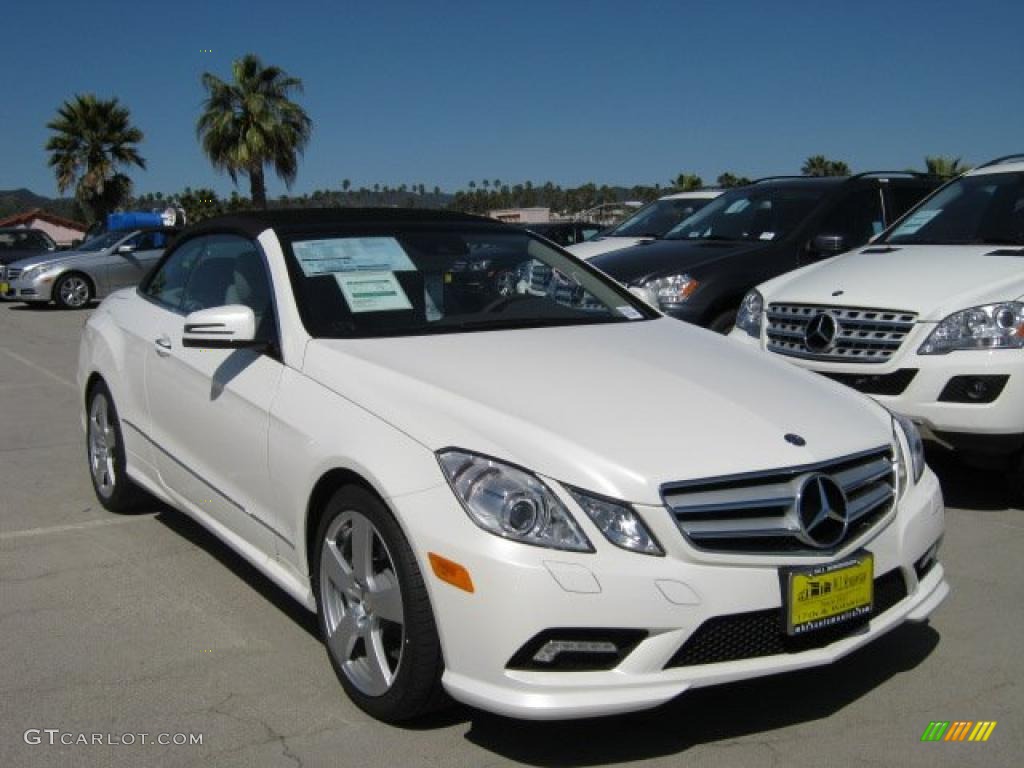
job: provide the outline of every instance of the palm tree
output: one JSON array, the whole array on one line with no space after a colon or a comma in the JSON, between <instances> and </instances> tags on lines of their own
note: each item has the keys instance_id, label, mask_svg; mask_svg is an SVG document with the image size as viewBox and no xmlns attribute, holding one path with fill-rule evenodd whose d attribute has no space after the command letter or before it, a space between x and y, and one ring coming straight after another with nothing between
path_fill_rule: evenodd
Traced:
<instances>
[{"instance_id":1,"label":"palm tree","mask_svg":"<svg viewBox=\"0 0 1024 768\"><path fill-rule=\"evenodd\" d=\"M845 162L831 160L822 155L814 155L807 158L801 169L802 175L819 177L826 176L841 176L850 175L850 168Z\"/></svg>"},{"instance_id":2,"label":"palm tree","mask_svg":"<svg viewBox=\"0 0 1024 768\"><path fill-rule=\"evenodd\" d=\"M926 156L925 159L926 170L928 174L944 178L951 178L967 171L971 168L963 163L961 157L954 158L946 156Z\"/></svg>"},{"instance_id":3,"label":"palm tree","mask_svg":"<svg viewBox=\"0 0 1024 768\"><path fill-rule=\"evenodd\" d=\"M58 107L58 117L46 124L54 133L44 147L50 154L48 165L54 169L59 190L62 194L74 186L76 199L91 215L94 220L101 220L131 195L131 180L120 170L135 165L145 170L146 164L135 146L143 140L143 132L131 124L129 109L119 104L118 99L102 100L91 94L78 94Z\"/></svg>"},{"instance_id":4,"label":"palm tree","mask_svg":"<svg viewBox=\"0 0 1024 768\"><path fill-rule=\"evenodd\" d=\"M342 190L347 194L351 187L351 181L347 178L342 180Z\"/></svg>"},{"instance_id":5,"label":"palm tree","mask_svg":"<svg viewBox=\"0 0 1024 768\"><path fill-rule=\"evenodd\" d=\"M675 187L680 191L690 191L699 189L703 187L703 181L700 176L693 174L680 173L673 182Z\"/></svg>"},{"instance_id":6,"label":"palm tree","mask_svg":"<svg viewBox=\"0 0 1024 768\"><path fill-rule=\"evenodd\" d=\"M273 66L264 67L258 55L248 54L234 62L232 68L233 82L227 83L207 71L200 79L207 95L196 129L204 150L216 169L227 172L235 183L239 174L248 175L253 203L259 207L266 208L265 165L272 165L276 174L289 188L297 176L298 158L308 143L312 128L312 121L303 109L289 98L292 93L302 91L302 81Z\"/></svg>"},{"instance_id":7,"label":"palm tree","mask_svg":"<svg viewBox=\"0 0 1024 768\"><path fill-rule=\"evenodd\" d=\"M751 183L750 179L746 177L736 175L730 172L723 172L717 179L717 185L722 188L731 188L745 185Z\"/></svg>"}]
</instances>

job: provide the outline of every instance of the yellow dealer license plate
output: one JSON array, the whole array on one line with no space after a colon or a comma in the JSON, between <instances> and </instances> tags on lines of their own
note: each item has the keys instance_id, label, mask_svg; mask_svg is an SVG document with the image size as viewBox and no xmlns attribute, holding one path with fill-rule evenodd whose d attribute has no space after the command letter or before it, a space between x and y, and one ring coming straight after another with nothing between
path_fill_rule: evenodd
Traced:
<instances>
[{"instance_id":1,"label":"yellow dealer license plate","mask_svg":"<svg viewBox=\"0 0 1024 768\"><path fill-rule=\"evenodd\" d=\"M864 552L837 563L827 565L786 569L782 571L782 579L785 591L783 607L787 623L787 632L793 636L871 615L873 606L873 555Z\"/></svg>"},{"instance_id":2,"label":"yellow dealer license plate","mask_svg":"<svg viewBox=\"0 0 1024 768\"><path fill-rule=\"evenodd\" d=\"M8 292L10 285L6 282L0 282L0 295L4 295Z\"/></svg>"}]
</instances>

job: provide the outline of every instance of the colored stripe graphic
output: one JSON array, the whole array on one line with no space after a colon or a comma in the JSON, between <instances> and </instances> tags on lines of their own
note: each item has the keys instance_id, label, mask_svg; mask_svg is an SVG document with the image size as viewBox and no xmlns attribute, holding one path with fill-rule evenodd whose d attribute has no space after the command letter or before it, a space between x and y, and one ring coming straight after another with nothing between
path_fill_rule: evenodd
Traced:
<instances>
[{"instance_id":1,"label":"colored stripe graphic","mask_svg":"<svg viewBox=\"0 0 1024 768\"><path fill-rule=\"evenodd\" d=\"M970 721L954 721L951 727L945 737L944 741L963 741L968 734L970 727L974 724Z\"/></svg>"},{"instance_id":2,"label":"colored stripe graphic","mask_svg":"<svg viewBox=\"0 0 1024 768\"><path fill-rule=\"evenodd\" d=\"M930 741L940 741L951 723L947 721L931 721L921 737L921 742Z\"/></svg>"},{"instance_id":3,"label":"colored stripe graphic","mask_svg":"<svg viewBox=\"0 0 1024 768\"><path fill-rule=\"evenodd\" d=\"M980 742L987 741L991 735L998 721L979 721L972 732L969 738L970 741L978 741Z\"/></svg>"}]
</instances>

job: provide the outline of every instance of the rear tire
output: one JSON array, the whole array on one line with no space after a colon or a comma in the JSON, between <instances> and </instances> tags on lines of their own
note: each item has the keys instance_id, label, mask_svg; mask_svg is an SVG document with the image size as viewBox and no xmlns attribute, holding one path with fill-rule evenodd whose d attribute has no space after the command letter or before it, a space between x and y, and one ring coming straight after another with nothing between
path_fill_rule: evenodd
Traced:
<instances>
[{"instance_id":1,"label":"rear tire","mask_svg":"<svg viewBox=\"0 0 1024 768\"><path fill-rule=\"evenodd\" d=\"M364 712L384 722L399 722L419 717L444 706L448 700L440 683L444 665L436 626L425 584L414 555L398 523L381 500L361 486L347 486L336 491L327 504L317 532L311 575L321 635L333 668L348 696Z\"/></svg>"},{"instance_id":2,"label":"rear tire","mask_svg":"<svg viewBox=\"0 0 1024 768\"><path fill-rule=\"evenodd\" d=\"M124 444L118 415L108 388L103 381L99 381L93 387L89 395L87 407L87 453L89 473L97 499L106 510L117 513L124 513L132 510L145 498L144 494L127 476Z\"/></svg>"}]
</instances>

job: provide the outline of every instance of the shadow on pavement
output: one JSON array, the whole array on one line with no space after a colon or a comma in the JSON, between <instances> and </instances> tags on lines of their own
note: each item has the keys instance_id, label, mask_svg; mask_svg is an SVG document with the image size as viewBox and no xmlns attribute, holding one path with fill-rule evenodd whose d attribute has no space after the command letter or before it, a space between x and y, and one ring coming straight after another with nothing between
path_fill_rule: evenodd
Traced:
<instances>
[{"instance_id":1,"label":"shadow on pavement","mask_svg":"<svg viewBox=\"0 0 1024 768\"><path fill-rule=\"evenodd\" d=\"M946 506L951 507L984 511L1000 511L1015 507L1018 503L1013 497L1003 469L995 466L990 469L974 467L964 463L953 453L947 450L929 445L926 459L928 464L935 472L939 479Z\"/></svg>"},{"instance_id":2,"label":"shadow on pavement","mask_svg":"<svg viewBox=\"0 0 1024 768\"><path fill-rule=\"evenodd\" d=\"M290 618L312 636L319 639L319 633L316 617L229 547L202 526L184 514L170 507L160 504L156 520L209 554L229 569L239 578L251 586L279 610Z\"/></svg>"},{"instance_id":3,"label":"shadow on pavement","mask_svg":"<svg viewBox=\"0 0 1024 768\"><path fill-rule=\"evenodd\" d=\"M505 758L539 766L595 766L679 754L694 746L766 732L791 725L830 717L897 674L913 669L925 660L939 643L939 634L927 624L906 624L834 665L690 692L655 710L610 718L559 722L536 722L518 721L466 710L471 724L466 739Z\"/></svg>"}]
</instances>

